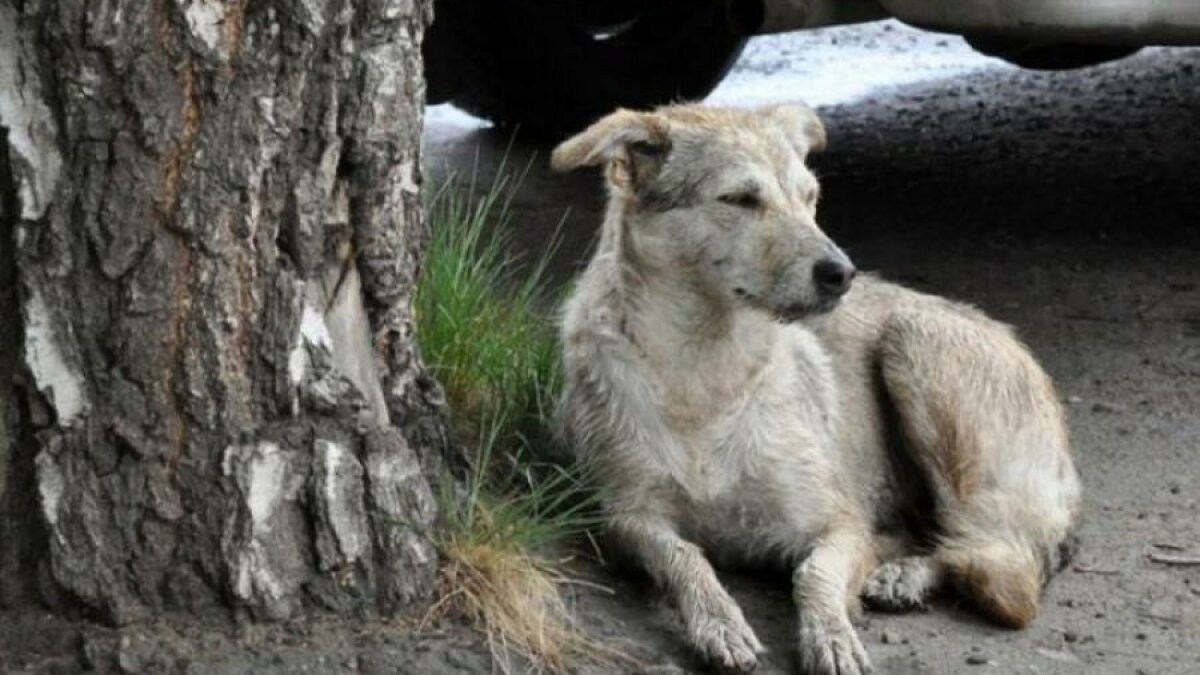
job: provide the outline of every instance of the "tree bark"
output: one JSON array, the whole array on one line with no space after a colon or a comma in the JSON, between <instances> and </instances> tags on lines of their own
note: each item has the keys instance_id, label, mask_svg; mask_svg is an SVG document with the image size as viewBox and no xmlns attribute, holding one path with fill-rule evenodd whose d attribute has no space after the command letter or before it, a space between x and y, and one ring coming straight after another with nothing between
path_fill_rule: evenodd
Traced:
<instances>
[{"instance_id":1,"label":"tree bark","mask_svg":"<svg viewBox=\"0 0 1200 675\"><path fill-rule=\"evenodd\" d=\"M431 0L0 0L0 547L0 605L39 597L60 607L79 604L107 623L122 624L159 611L231 604L264 619L286 619L306 607L370 614L395 611L430 593L436 562L431 536L437 513L429 479L438 471L445 433L440 390L423 368L413 340L410 300L427 235L420 215L421 37L431 15Z\"/></svg>"}]
</instances>

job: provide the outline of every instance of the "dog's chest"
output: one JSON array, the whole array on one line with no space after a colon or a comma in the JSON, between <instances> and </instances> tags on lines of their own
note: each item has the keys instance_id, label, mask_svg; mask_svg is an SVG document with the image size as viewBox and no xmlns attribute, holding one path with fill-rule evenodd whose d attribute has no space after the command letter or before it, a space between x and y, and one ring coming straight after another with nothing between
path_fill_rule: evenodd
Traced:
<instances>
[{"instance_id":1,"label":"dog's chest","mask_svg":"<svg viewBox=\"0 0 1200 675\"><path fill-rule=\"evenodd\" d=\"M795 341L784 342L757 374L730 387L717 368L674 379L674 390L660 390L659 411L672 438L672 460L659 465L666 470L658 483L659 496L668 500L682 527L698 540L708 542L721 550L753 552L764 546L779 549L778 542L797 543L808 529L819 530L824 498L830 484L833 399L826 361L798 353Z\"/></svg>"},{"instance_id":2,"label":"dog's chest","mask_svg":"<svg viewBox=\"0 0 1200 675\"><path fill-rule=\"evenodd\" d=\"M825 464L821 421L813 418L817 413L793 390L792 381L776 372L705 420L673 420L670 426L676 441L675 447L682 456L665 482L665 487L678 512L699 525L705 523L723 531L739 530L748 532L782 519L784 511L802 506L808 487L818 480Z\"/></svg>"},{"instance_id":3,"label":"dog's chest","mask_svg":"<svg viewBox=\"0 0 1200 675\"><path fill-rule=\"evenodd\" d=\"M771 388L771 383L758 380L740 382L737 387L729 386L728 381L704 372L695 372L659 388L658 412L672 438L675 458L670 464L674 486L693 500L701 502L716 498L738 486L770 455L775 430L787 413L786 406L775 400L763 400L762 392Z\"/></svg>"},{"instance_id":4,"label":"dog's chest","mask_svg":"<svg viewBox=\"0 0 1200 675\"><path fill-rule=\"evenodd\" d=\"M763 561L778 553L788 554L803 546L810 536L821 530L826 512L828 468L819 455L806 451L804 443L788 444L780 438L767 439L739 428L736 435L729 435L700 457L685 481L675 481L668 494L679 526L689 539L702 544L705 548L730 560Z\"/></svg>"}]
</instances>

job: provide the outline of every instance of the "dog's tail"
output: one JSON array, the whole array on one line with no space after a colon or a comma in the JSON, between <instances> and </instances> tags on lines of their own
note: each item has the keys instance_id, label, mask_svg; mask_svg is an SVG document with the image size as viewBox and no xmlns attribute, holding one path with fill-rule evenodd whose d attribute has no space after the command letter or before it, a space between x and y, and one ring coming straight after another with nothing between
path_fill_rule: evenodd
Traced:
<instances>
[{"instance_id":1,"label":"dog's tail","mask_svg":"<svg viewBox=\"0 0 1200 675\"><path fill-rule=\"evenodd\" d=\"M965 595L987 616L1001 625L1012 628L1022 628L1031 622L1038 614L1042 589L1052 576L1066 566L1077 548L1077 540L1073 535L1053 545L1035 544L1022 535L989 535L986 540L979 537L945 539L938 548L938 557L951 578Z\"/></svg>"}]
</instances>

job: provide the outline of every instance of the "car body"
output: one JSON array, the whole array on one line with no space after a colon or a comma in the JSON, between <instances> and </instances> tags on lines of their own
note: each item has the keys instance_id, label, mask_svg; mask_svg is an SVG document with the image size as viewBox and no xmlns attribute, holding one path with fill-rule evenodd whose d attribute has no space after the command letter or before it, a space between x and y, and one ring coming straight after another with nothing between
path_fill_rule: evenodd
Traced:
<instances>
[{"instance_id":1,"label":"car body","mask_svg":"<svg viewBox=\"0 0 1200 675\"><path fill-rule=\"evenodd\" d=\"M474 114L504 125L517 125L554 134L573 131L616 107L644 108L675 101L701 98L720 82L750 36L891 18L920 28L961 35L977 50L1026 67L1051 69L1079 67L1123 57L1146 45L1200 45L1200 0L435 0L435 20L424 45L429 102L451 102Z\"/></svg>"}]
</instances>

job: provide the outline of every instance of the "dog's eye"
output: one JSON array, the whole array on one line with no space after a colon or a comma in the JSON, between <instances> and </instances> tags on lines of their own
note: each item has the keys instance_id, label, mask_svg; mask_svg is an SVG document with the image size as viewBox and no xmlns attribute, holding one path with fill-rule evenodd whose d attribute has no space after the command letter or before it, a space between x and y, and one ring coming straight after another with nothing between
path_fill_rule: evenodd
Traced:
<instances>
[{"instance_id":1,"label":"dog's eye","mask_svg":"<svg viewBox=\"0 0 1200 675\"><path fill-rule=\"evenodd\" d=\"M727 204L748 209L754 209L761 206L761 201L757 194L749 192L739 192L718 196L718 201Z\"/></svg>"}]
</instances>

